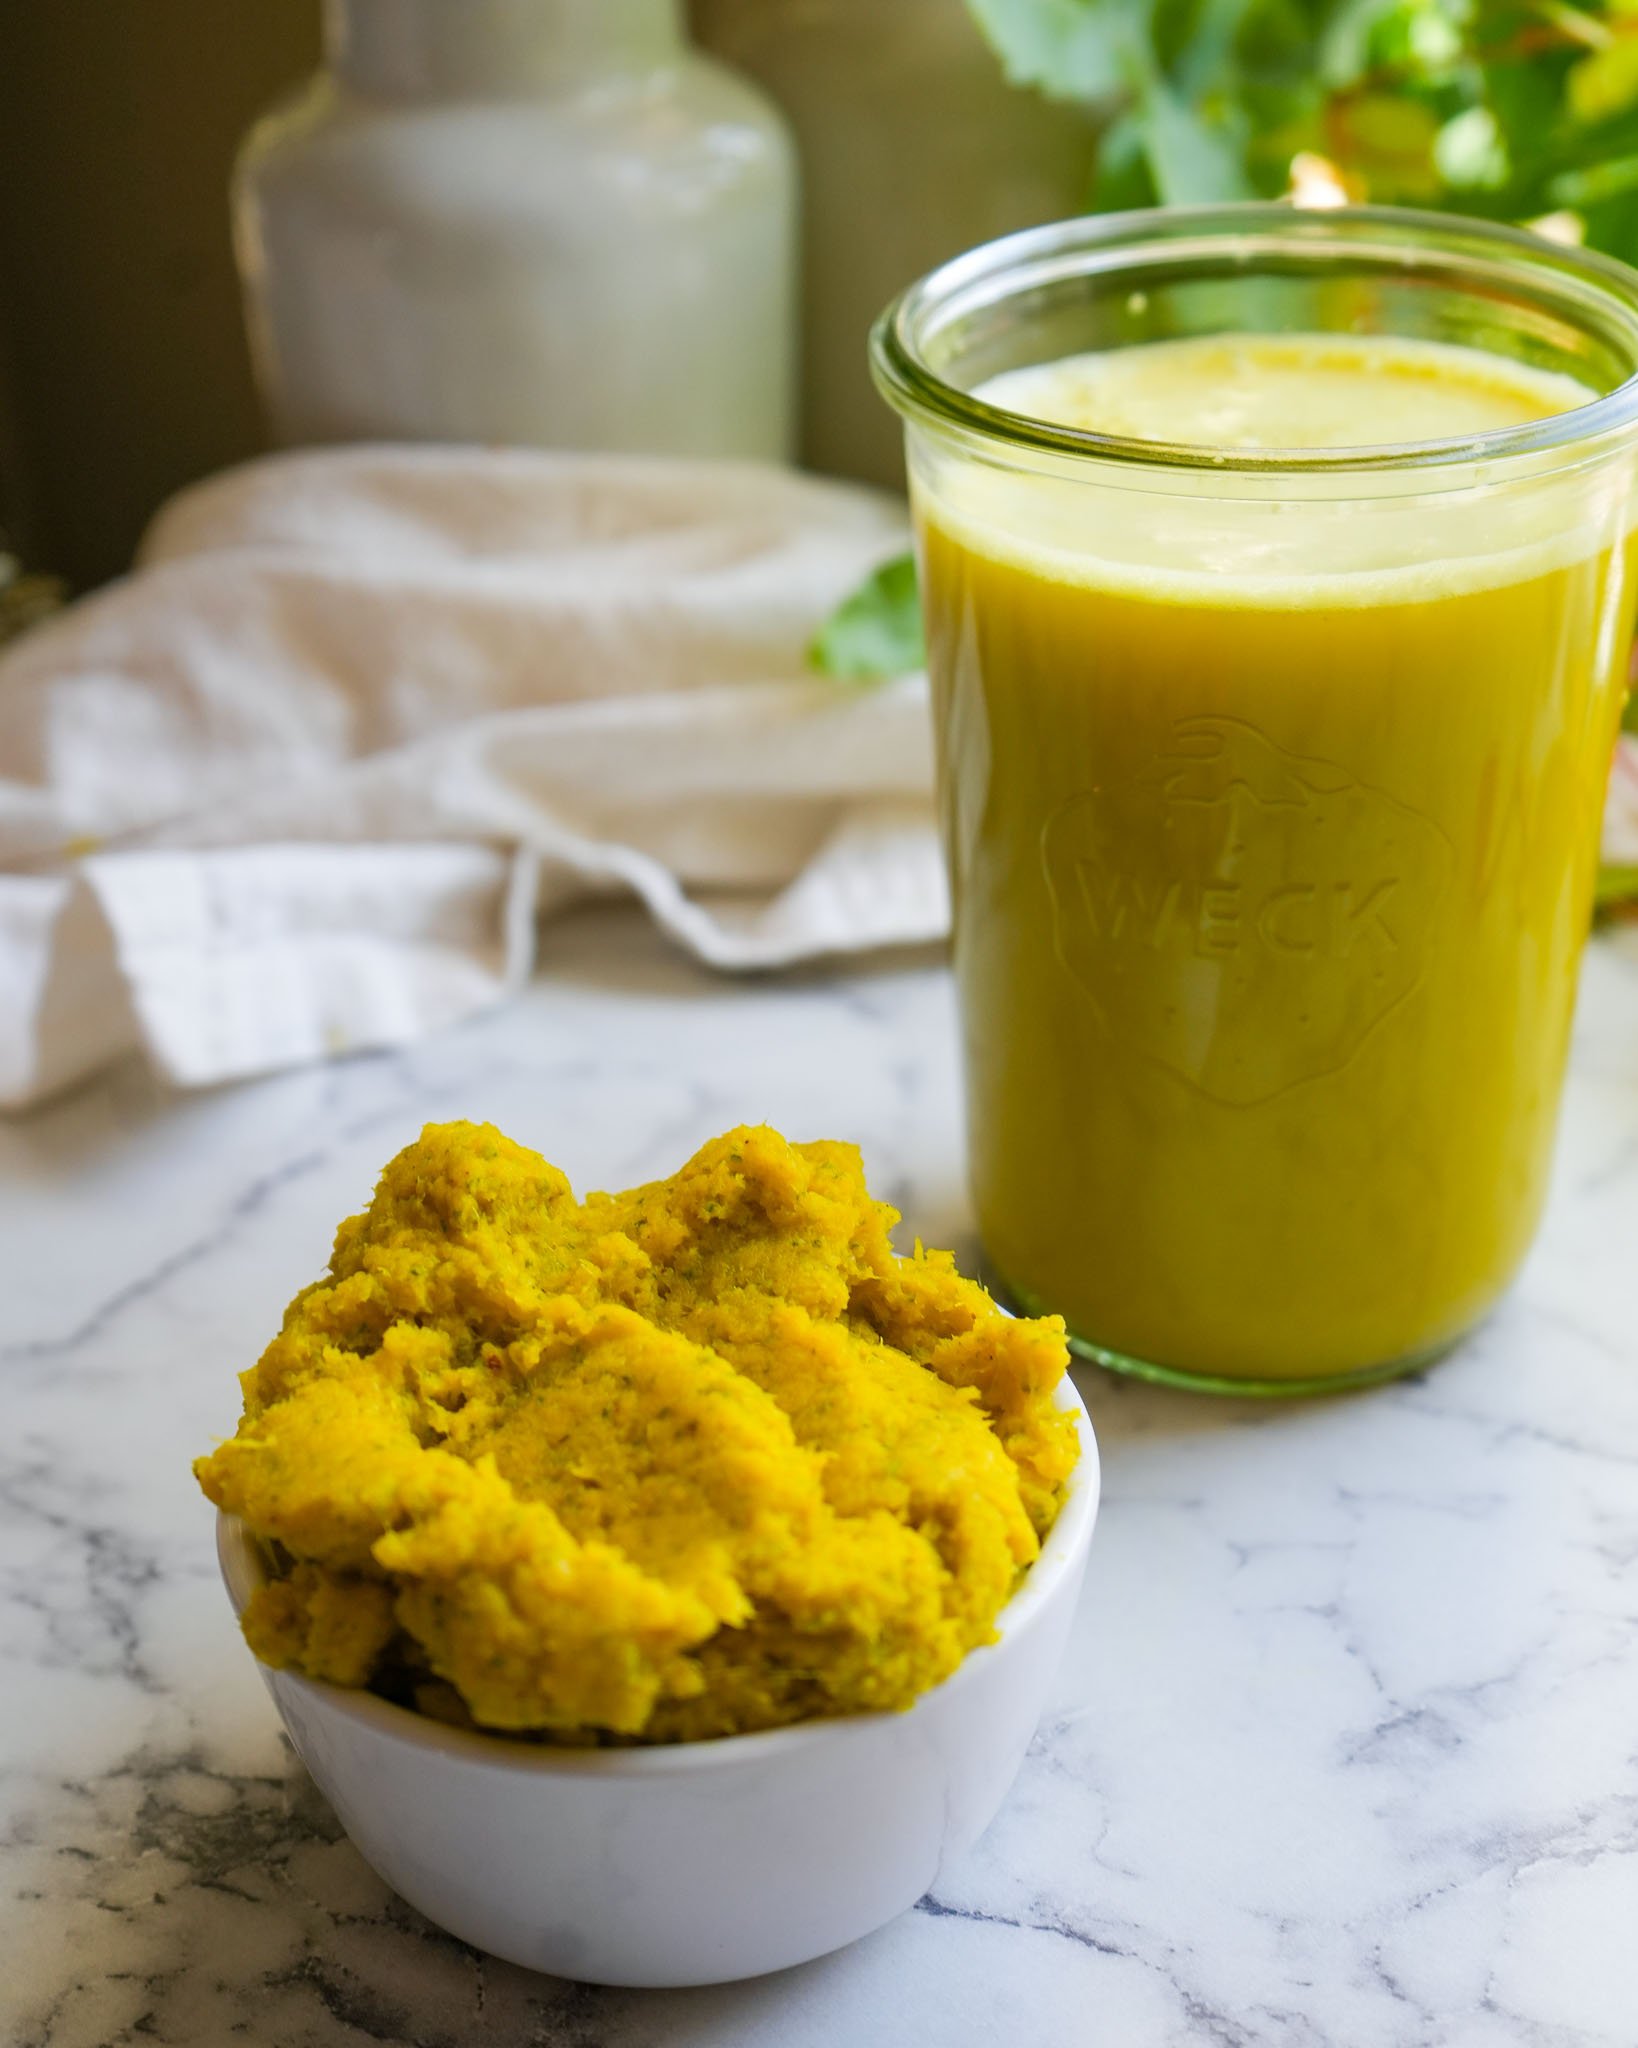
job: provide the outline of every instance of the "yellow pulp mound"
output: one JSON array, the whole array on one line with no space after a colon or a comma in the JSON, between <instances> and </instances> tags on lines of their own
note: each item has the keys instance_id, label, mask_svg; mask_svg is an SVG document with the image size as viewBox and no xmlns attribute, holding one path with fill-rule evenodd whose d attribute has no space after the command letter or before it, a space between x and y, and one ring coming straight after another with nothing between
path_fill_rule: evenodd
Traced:
<instances>
[{"instance_id":1,"label":"yellow pulp mound","mask_svg":"<svg viewBox=\"0 0 1638 2048\"><path fill-rule=\"evenodd\" d=\"M1061 1321L1011 1321L941 1253L896 1257L887 1238L897 1214L869 1197L855 1147L789 1143L770 1129L740 1129L710 1143L671 1180L577 1203L562 1173L490 1126L431 1126L386 1168L368 1212L340 1226L328 1275L298 1296L259 1365L242 1377L245 1415L236 1436L195 1467L206 1494L274 1548L280 1572L246 1608L243 1630L261 1659L352 1687L396 1673L430 1711L568 1740L706 1738L846 1712L906 1707L984 1641L1053 1520L1078 1448L1072 1420L1052 1398L1067 1361Z\"/></svg>"}]
</instances>

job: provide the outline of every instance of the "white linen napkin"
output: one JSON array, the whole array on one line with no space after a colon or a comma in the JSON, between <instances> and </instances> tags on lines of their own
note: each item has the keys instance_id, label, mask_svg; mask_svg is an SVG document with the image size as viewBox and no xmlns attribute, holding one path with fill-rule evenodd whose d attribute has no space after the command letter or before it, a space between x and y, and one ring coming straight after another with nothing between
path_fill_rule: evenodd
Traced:
<instances>
[{"instance_id":1,"label":"white linen napkin","mask_svg":"<svg viewBox=\"0 0 1638 2048\"><path fill-rule=\"evenodd\" d=\"M930 812L930 746L922 678L862 689L812 677L803 652L817 624L870 569L905 545L903 509L877 494L756 467L453 449L360 448L272 457L189 491L159 516L133 576L26 635L0 661L0 1104L34 1101L136 1044L173 1083L201 1085L423 1035L500 998L531 972L538 917L591 892L634 891L669 934L713 966L741 970L944 934L949 913Z\"/></svg>"}]
</instances>

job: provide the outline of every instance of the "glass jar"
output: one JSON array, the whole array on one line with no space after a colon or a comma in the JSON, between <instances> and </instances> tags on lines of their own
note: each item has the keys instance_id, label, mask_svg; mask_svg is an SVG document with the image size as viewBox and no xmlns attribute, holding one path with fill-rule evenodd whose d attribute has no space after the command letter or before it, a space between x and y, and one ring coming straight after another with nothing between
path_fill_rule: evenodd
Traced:
<instances>
[{"instance_id":1,"label":"glass jar","mask_svg":"<svg viewBox=\"0 0 1638 2048\"><path fill-rule=\"evenodd\" d=\"M1233 207L1075 221L975 251L910 290L877 329L876 375L906 422L928 623L978 1222L998 1280L1024 1306L1064 1313L1079 1351L1119 1370L1222 1392L1315 1392L1400 1372L1439 1354L1489 1309L1527 1251L1543 1201L1633 620L1633 496L1638 430L1638 275L1506 229L1412 213ZM1240 332L1395 336L1452 344L1579 380L1588 402L1530 423L1455 439L1315 452L1177 447L1043 424L973 394L1001 371L1160 339Z\"/></svg>"},{"instance_id":2,"label":"glass jar","mask_svg":"<svg viewBox=\"0 0 1638 2048\"><path fill-rule=\"evenodd\" d=\"M821 471L900 487L903 479L902 438L875 398L864 357L866 337L883 303L909 279L982 240L1081 211L1090 191L1095 130L1086 113L1010 86L962 0L691 0L692 20L701 43L758 80L784 110L796 133L802 165L804 282L802 448L804 461Z\"/></svg>"},{"instance_id":3,"label":"glass jar","mask_svg":"<svg viewBox=\"0 0 1638 2048\"><path fill-rule=\"evenodd\" d=\"M778 459L789 456L794 428L795 170L784 123L757 91L685 46L677 0L325 0L329 68L291 104L266 117L247 138L235 182L236 243L260 388L276 435L287 443L389 438L508 442L581 449Z\"/></svg>"}]
</instances>

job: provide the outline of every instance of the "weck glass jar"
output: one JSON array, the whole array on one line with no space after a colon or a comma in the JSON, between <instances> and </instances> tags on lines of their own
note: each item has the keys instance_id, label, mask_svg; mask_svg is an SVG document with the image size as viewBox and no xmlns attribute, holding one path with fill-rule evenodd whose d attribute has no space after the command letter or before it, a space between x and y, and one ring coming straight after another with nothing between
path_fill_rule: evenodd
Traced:
<instances>
[{"instance_id":1,"label":"weck glass jar","mask_svg":"<svg viewBox=\"0 0 1638 2048\"><path fill-rule=\"evenodd\" d=\"M978 249L912 288L877 329L875 372L906 426L928 625L978 1221L998 1279L1028 1309L1062 1311L1080 1351L1118 1369L1198 1387L1265 1394L1319 1391L1399 1372L1439 1354L1489 1309L1527 1250L1542 1206L1633 622L1633 500L1638 441L1638 274L1518 232L1424 214L1238 207L1078 220ZM1215 421L1211 432L1154 431L1144 420ZM1277 419L1259 438L1254 399Z\"/></svg>"}]
</instances>

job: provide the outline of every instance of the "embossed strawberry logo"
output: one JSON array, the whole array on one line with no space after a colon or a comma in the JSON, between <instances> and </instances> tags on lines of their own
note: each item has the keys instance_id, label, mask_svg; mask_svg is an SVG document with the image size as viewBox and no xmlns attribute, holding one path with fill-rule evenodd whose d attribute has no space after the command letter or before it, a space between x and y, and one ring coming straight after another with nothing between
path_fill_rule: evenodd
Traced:
<instances>
[{"instance_id":1,"label":"embossed strawberry logo","mask_svg":"<svg viewBox=\"0 0 1638 2048\"><path fill-rule=\"evenodd\" d=\"M1178 724L1150 773L1071 798L1047 821L1042 838L1043 868L1052 899L1057 955L1088 994L1109 1032L1218 1102L1249 1106L1342 1067L1418 984L1453 867L1453 848L1438 826L1330 762L1289 752L1237 719L1201 717Z\"/></svg>"}]
</instances>

